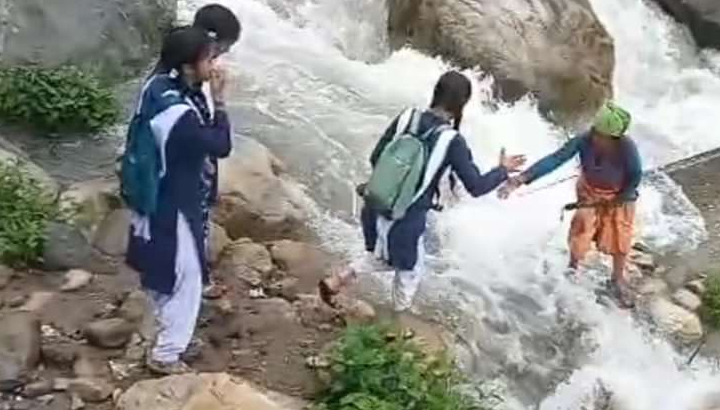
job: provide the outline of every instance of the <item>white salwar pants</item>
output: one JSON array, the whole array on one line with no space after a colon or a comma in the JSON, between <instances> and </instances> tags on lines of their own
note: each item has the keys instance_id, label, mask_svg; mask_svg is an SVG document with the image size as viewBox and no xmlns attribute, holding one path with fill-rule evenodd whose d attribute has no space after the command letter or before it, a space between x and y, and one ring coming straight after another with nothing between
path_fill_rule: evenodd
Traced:
<instances>
[{"instance_id":1,"label":"white salwar pants","mask_svg":"<svg viewBox=\"0 0 720 410\"><path fill-rule=\"evenodd\" d=\"M176 275L175 287L171 295L148 291L158 326L158 330L155 344L151 352L151 360L163 363L172 363L180 360L180 355L185 352L193 336L202 301L202 271L196 245L188 223L183 214L178 211L177 226L177 247L175 267Z\"/></svg>"}]
</instances>

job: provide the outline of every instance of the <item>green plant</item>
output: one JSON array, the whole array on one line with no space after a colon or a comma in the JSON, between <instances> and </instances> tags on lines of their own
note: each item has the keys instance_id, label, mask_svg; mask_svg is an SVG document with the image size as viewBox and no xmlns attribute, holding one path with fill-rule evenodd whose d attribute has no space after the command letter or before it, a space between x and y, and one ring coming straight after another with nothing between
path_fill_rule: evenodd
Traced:
<instances>
[{"instance_id":1,"label":"green plant","mask_svg":"<svg viewBox=\"0 0 720 410\"><path fill-rule=\"evenodd\" d=\"M702 297L702 304L700 312L701 316L706 324L715 329L720 329L720 275L709 276L705 284L706 289Z\"/></svg>"},{"instance_id":2,"label":"green plant","mask_svg":"<svg viewBox=\"0 0 720 410\"><path fill-rule=\"evenodd\" d=\"M0 162L0 262L16 267L23 267L38 260L41 255L45 241L46 224L50 221L63 219L54 198L47 194L42 185L27 173L21 161L14 160L7 162Z\"/></svg>"},{"instance_id":3,"label":"green plant","mask_svg":"<svg viewBox=\"0 0 720 410\"><path fill-rule=\"evenodd\" d=\"M105 86L94 76L71 66L56 68L43 68L32 66L18 66L16 67L0 67L0 118L5 121L53 133L60 132L94 132L114 123L118 117L118 105L111 89Z\"/></svg>"},{"instance_id":4,"label":"green plant","mask_svg":"<svg viewBox=\"0 0 720 410\"><path fill-rule=\"evenodd\" d=\"M459 388L465 381L452 362L443 355L427 355L410 340L400 337L389 337L388 329L381 326L349 327L331 353L328 378L330 382L329 386L319 398L315 406L316 410L482 410L490 408L489 404L460 391Z\"/></svg>"}]
</instances>

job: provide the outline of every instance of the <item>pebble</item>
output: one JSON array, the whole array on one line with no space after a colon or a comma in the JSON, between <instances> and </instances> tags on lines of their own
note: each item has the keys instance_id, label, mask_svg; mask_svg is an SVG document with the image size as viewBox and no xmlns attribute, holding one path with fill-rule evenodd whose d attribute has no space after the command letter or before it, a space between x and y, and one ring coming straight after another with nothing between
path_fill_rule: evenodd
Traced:
<instances>
[{"instance_id":1,"label":"pebble","mask_svg":"<svg viewBox=\"0 0 720 410\"><path fill-rule=\"evenodd\" d=\"M82 288L86 286L91 282L93 278L92 274L84 270L78 269L74 269L67 272L65 276L65 283L60 287L61 291L65 292L69 292L77 290Z\"/></svg>"}]
</instances>

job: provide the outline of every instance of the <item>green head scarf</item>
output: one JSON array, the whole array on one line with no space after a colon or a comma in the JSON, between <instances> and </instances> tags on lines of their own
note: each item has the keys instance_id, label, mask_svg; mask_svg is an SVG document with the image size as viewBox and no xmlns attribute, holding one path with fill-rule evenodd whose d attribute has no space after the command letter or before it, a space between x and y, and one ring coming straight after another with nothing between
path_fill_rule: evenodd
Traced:
<instances>
[{"instance_id":1,"label":"green head scarf","mask_svg":"<svg viewBox=\"0 0 720 410\"><path fill-rule=\"evenodd\" d=\"M593 127L597 132L616 138L621 138L629 126L631 121L631 117L630 113L612 102L606 102L600 109L597 114L593 123Z\"/></svg>"}]
</instances>

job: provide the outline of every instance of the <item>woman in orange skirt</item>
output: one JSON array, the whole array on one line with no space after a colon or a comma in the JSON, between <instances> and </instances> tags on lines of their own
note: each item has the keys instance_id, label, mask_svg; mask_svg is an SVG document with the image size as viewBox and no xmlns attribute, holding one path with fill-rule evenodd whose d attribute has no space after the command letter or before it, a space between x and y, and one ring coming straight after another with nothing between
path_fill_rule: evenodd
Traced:
<instances>
[{"instance_id":1,"label":"woman in orange skirt","mask_svg":"<svg viewBox=\"0 0 720 410\"><path fill-rule=\"evenodd\" d=\"M625 269L627 257L632 246L635 211L635 202L638 196L637 189L642 177L642 166L636 145L626 133L631 121L630 113L608 101L599 111L590 130L574 137L554 153L540 160L520 175L509 180L499 193L504 199L513 191L523 185L529 184L553 171L578 154L582 171L577 186L577 209L572 221L569 234L570 266L574 272L594 243L599 251L613 257L613 274L609 284L611 292L623 307L632 307L633 303L628 291Z\"/></svg>"}]
</instances>

